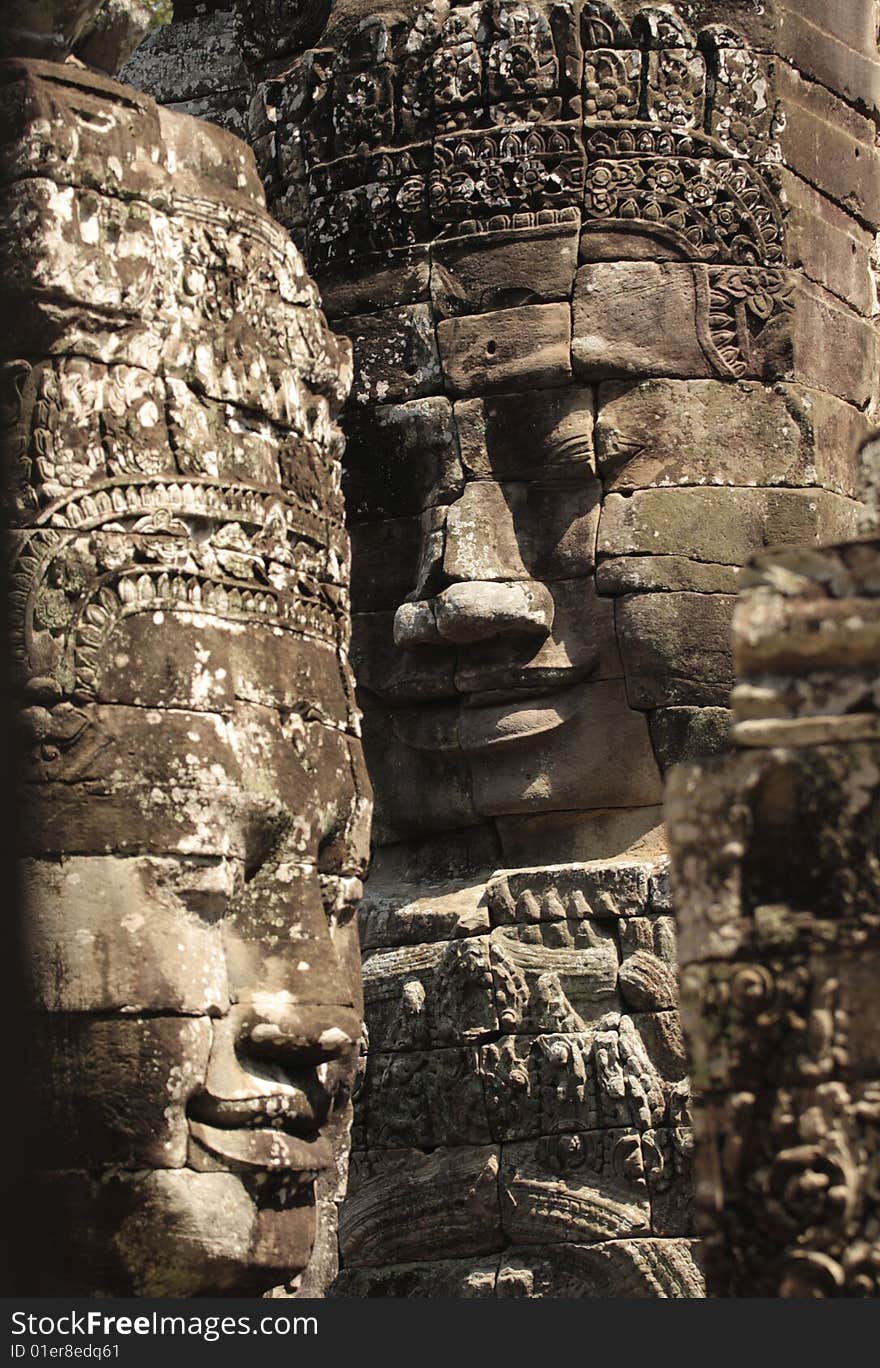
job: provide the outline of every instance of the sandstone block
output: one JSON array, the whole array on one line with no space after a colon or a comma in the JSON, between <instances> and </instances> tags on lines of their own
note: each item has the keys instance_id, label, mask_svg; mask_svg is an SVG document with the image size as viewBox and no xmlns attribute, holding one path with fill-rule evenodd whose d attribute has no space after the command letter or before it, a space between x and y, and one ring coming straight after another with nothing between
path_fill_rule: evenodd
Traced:
<instances>
[{"instance_id":1,"label":"sandstone block","mask_svg":"<svg viewBox=\"0 0 880 1368\"><path fill-rule=\"evenodd\" d=\"M777 66L777 90L784 103L786 118L779 136L784 160L788 167L859 218L876 227L880 222L880 163L870 120L818 83L804 79L788 63L780 62Z\"/></svg>"},{"instance_id":2,"label":"sandstone block","mask_svg":"<svg viewBox=\"0 0 880 1368\"><path fill-rule=\"evenodd\" d=\"M733 739L738 746L776 747L783 746L795 747L880 739L880 716L875 712L856 714L848 714L842 717L804 717L788 719L750 719L735 723L732 729Z\"/></svg>"},{"instance_id":3,"label":"sandstone block","mask_svg":"<svg viewBox=\"0 0 880 1368\"><path fill-rule=\"evenodd\" d=\"M806 944L846 945L860 942L859 928L873 925L877 894L875 868L867 853L872 848L871 803L853 798L853 786L864 782L866 795L876 786L877 741L801 748L748 749L721 763L708 761L674 770L667 783L667 813L672 851L673 891L680 911L679 954L682 965L709 959L748 958L758 946L765 953L791 954ZM721 830L727 839L704 844L708 830ZM791 850L793 858L780 861L773 852ZM742 864L752 870L748 885L743 884ZM700 792L700 803L694 807L694 793Z\"/></svg>"},{"instance_id":4,"label":"sandstone block","mask_svg":"<svg viewBox=\"0 0 880 1368\"><path fill-rule=\"evenodd\" d=\"M599 594L613 596L646 592L677 591L716 594L736 594L743 574L739 567L700 562L681 556L653 555L628 555L604 560L597 566L596 583Z\"/></svg>"},{"instance_id":5,"label":"sandstone block","mask_svg":"<svg viewBox=\"0 0 880 1368\"><path fill-rule=\"evenodd\" d=\"M36 5L30 0L10 0L6 15L7 28L0 46L0 57L35 57L63 63L79 36L94 19L101 6L101 0L67 0L63 3L45 3Z\"/></svg>"},{"instance_id":6,"label":"sandstone block","mask_svg":"<svg viewBox=\"0 0 880 1368\"><path fill-rule=\"evenodd\" d=\"M631 856L662 854L664 839L661 806L651 805L628 809L603 809L584 812L555 812L526 816L498 816L495 823L505 863L514 864L524 859L537 862L546 857L548 848L552 848L555 857L568 861L601 859L620 854Z\"/></svg>"},{"instance_id":7,"label":"sandstone block","mask_svg":"<svg viewBox=\"0 0 880 1368\"><path fill-rule=\"evenodd\" d=\"M623 375L711 376L712 370L697 335L697 294L693 267L680 263L624 261L589 264L578 270L573 299L572 359L576 375L592 381Z\"/></svg>"},{"instance_id":8,"label":"sandstone block","mask_svg":"<svg viewBox=\"0 0 880 1368\"><path fill-rule=\"evenodd\" d=\"M542 639L548 635L553 622L554 608L552 596L544 585L532 582L477 581L451 585L432 600L433 629L426 638L430 642L436 633L443 640L461 645L522 633ZM407 627L408 605L403 605L395 618L395 633L404 628L403 639L411 641L415 639L411 626ZM419 606L413 605L413 616L418 620Z\"/></svg>"},{"instance_id":9,"label":"sandstone block","mask_svg":"<svg viewBox=\"0 0 880 1368\"><path fill-rule=\"evenodd\" d=\"M341 424L346 437L345 464L343 486L348 517L351 522L418 514L431 504L446 503L462 491L463 479L451 402L443 397L431 397L399 405L379 406L369 411L353 411L344 416Z\"/></svg>"},{"instance_id":10,"label":"sandstone block","mask_svg":"<svg viewBox=\"0 0 880 1368\"><path fill-rule=\"evenodd\" d=\"M238 90L211 94L178 102L171 102L166 106L170 111L208 122L242 140L247 138L248 123L247 119L248 97L248 86L242 86Z\"/></svg>"},{"instance_id":11,"label":"sandstone block","mask_svg":"<svg viewBox=\"0 0 880 1368\"><path fill-rule=\"evenodd\" d=\"M503 1228L507 1237L522 1244L561 1243L586 1244L650 1233L650 1210L639 1138L635 1131L613 1130L580 1132L505 1145L502 1152L500 1186Z\"/></svg>"},{"instance_id":12,"label":"sandstone block","mask_svg":"<svg viewBox=\"0 0 880 1368\"><path fill-rule=\"evenodd\" d=\"M792 266L800 267L808 278L840 298L865 317L873 317L877 311L877 290L871 266L872 235L851 215L799 177L783 170L782 179L783 193L787 208L786 229L787 257Z\"/></svg>"},{"instance_id":13,"label":"sandstone block","mask_svg":"<svg viewBox=\"0 0 880 1368\"><path fill-rule=\"evenodd\" d=\"M380 313L349 316L343 322L334 322L334 329L352 339L355 373L351 394L352 399L360 404L402 402L436 393L442 388L440 367L431 312L428 304L415 304L384 310Z\"/></svg>"},{"instance_id":14,"label":"sandstone block","mask_svg":"<svg viewBox=\"0 0 880 1368\"><path fill-rule=\"evenodd\" d=\"M880 71L876 57L876 42L874 37L847 33L847 37L843 39L838 35L847 23L828 13L806 15L787 8L781 11L777 50L793 65L840 95L847 103L875 114L880 104ZM855 16L856 25L868 16L859 15Z\"/></svg>"},{"instance_id":15,"label":"sandstone block","mask_svg":"<svg viewBox=\"0 0 880 1368\"><path fill-rule=\"evenodd\" d=\"M404 704L422 700L450 698L454 693L453 676L455 668L454 647L441 651L439 640L430 653L404 652L395 644L394 635L395 611L355 613L353 617L351 655L352 663L360 688L387 700Z\"/></svg>"},{"instance_id":16,"label":"sandstone block","mask_svg":"<svg viewBox=\"0 0 880 1368\"><path fill-rule=\"evenodd\" d=\"M400 840L426 837L440 830L454 830L476 825L480 820L473 803L470 772L456 744L448 744L455 735L458 716L458 704L438 705L426 712L403 706L388 710L378 706L365 695L363 727L364 750L375 793L374 838L381 845Z\"/></svg>"},{"instance_id":17,"label":"sandstone block","mask_svg":"<svg viewBox=\"0 0 880 1368\"><path fill-rule=\"evenodd\" d=\"M510 871L498 874L487 884L486 897L493 925L527 924L546 921L575 920L593 916L599 919L626 918L640 915L648 906L649 877L653 867L650 863L620 860L603 864L599 862Z\"/></svg>"},{"instance_id":18,"label":"sandstone block","mask_svg":"<svg viewBox=\"0 0 880 1368\"><path fill-rule=\"evenodd\" d=\"M321 291L322 303L328 318L335 319L364 313L377 308L384 309L428 300L430 291L430 260L427 246L397 249L390 249L384 253L367 256L352 267L336 266L317 273L316 279Z\"/></svg>"},{"instance_id":19,"label":"sandstone block","mask_svg":"<svg viewBox=\"0 0 880 1368\"><path fill-rule=\"evenodd\" d=\"M796 294L794 308L770 322L761 335L763 350L763 374L769 378L797 381L821 389L862 408L875 401L877 390L877 334L871 323L818 285L801 284ZM829 335L838 339L834 348L826 346Z\"/></svg>"},{"instance_id":20,"label":"sandstone block","mask_svg":"<svg viewBox=\"0 0 880 1368\"><path fill-rule=\"evenodd\" d=\"M661 771L665 774L673 765L725 752L730 749L732 742L731 730L733 718L729 709L717 707L685 707L661 708L651 714L649 721L652 743Z\"/></svg>"},{"instance_id":21,"label":"sandstone block","mask_svg":"<svg viewBox=\"0 0 880 1368\"><path fill-rule=\"evenodd\" d=\"M488 942L477 937L460 940L374 951L363 960L365 1011L372 1050L403 1050L465 1043L482 1039L498 1029Z\"/></svg>"},{"instance_id":22,"label":"sandstone block","mask_svg":"<svg viewBox=\"0 0 880 1368\"><path fill-rule=\"evenodd\" d=\"M560 699L553 707L553 718L535 706L517 712L517 725L537 738L531 747L524 744L481 752L479 763L473 770L473 797L478 811L487 815L511 815L517 813L648 806L660 800L660 783L644 722L628 704L621 681L610 680L573 686L566 701L567 719L558 726ZM616 763L623 747L629 760L624 771ZM540 745L541 765L536 767L534 745ZM509 704L503 712L509 726ZM545 721L553 726L545 732L541 729ZM589 757L589 764L582 763L582 757Z\"/></svg>"},{"instance_id":23,"label":"sandstone block","mask_svg":"<svg viewBox=\"0 0 880 1368\"><path fill-rule=\"evenodd\" d=\"M480 1070L485 1091L485 1103L493 1140L506 1142L593 1128L598 1124L590 1035L582 1033L529 1036L507 1036L480 1049Z\"/></svg>"},{"instance_id":24,"label":"sandstone block","mask_svg":"<svg viewBox=\"0 0 880 1368\"><path fill-rule=\"evenodd\" d=\"M248 76L239 47L232 32L229 12L221 8L219 12L156 28L139 47L120 72L120 79L139 90L145 90L161 104L190 100L200 96L248 87ZM193 51L200 53L199 62L193 61Z\"/></svg>"},{"instance_id":25,"label":"sandstone block","mask_svg":"<svg viewBox=\"0 0 880 1368\"><path fill-rule=\"evenodd\" d=\"M366 1077L358 1096L358 1107L366 1133L366 1147L370 1150L412 1148L426 1151L453 1146L486 1144L491 1140L477 1049L446 1048L432 1051L405 1051L389 1054L371 1050L368 1056Z\"/></svg>"},{"instance_id":26,"label":"sandstone block","mask_svg":"<svg viewBox=\"0 0 880 1368\"><path fill-rule=\"evenodd\" d=\"M460 319L445 319L437 325L437 339L447 386L455 395L465 397L481 392L524 387L542 389L567 384L571 378L571 321L569 305L560 303L522 306Z\"/></svg>"},{"instance_id":27,"label":"sandstone block","mask_svg":"<svg viewBox=\"0 0 880 1368\"><path fill-rule=\"evenodd\" d=\"M593 566L596 531L599 520L600 486L590 471L563 481L500 484L490 480L469 481L461 497L448 508L443 563L446 574L454 580L532 579L550 581L588 575Z\"/></svg>"},{"instance_id":28,"label":"sandstone block","mask_svg":"<svg viewBox=\"0 0 880 1368\"><path fill-rule=\"evenodd\" d=\"M165 1011L201 1013L224 1011L230 999L219 931L210 919L224 915L244 872L235 862L219 859L212 865L165 860L73 857L58 863L33 860L22 862L21 893L28 945L27 967L34 980L28 987L35 1006L50 1012Z\"/></svg>"},{"instance_id":29,"label":"sandstone block","mask_svg":"<svg viewBox=\"0 0 880 1368\"><path fill-rule=\"evenodd\" d=\"M152 15L144 0L104 0L103 6L78 37L75 54L79 60L112 76L116 73L142 42L150 26Z\"/></svg>"},{"instance_id":30,"label":"sandstone block","mask_svg":"<svg viewBox=\"0 0 880 1368\"><path fill-rule=\"evenodd\" d=\"M854 501L823 490L714 489L713 488L640 489L629 497L612 493L604 501L599 525L598 548L599 556L680 556L685 552L698 561L740 567L755 552L769 545L802 544L813 545L855 534L860 506Z\"/></svg>"},{"instance_id":31,"label":"sandstone block","mask_svg":"<svg viewBox=\"0 0 880 1368\"><path fill-rule=\"evenodd\" d=\"M617 625L627 681L627 692L631 707L658 708L684 705L725 706L733 680L731 621L736 599L725 595L680 593L637 594L617 601Z\"/></svg>"},{"instance_id":32,"label":"sandstone block","mask_svg":"<svg viewBox=\"0 0 880 1368\"><path fill-rule=\"evenodd\" d=\"M556 689L588 677L592 681L620 679L622 671L614 630L612 602L597 595L594 579L585 577L542 584L536 581L525 582L536 603L542 602L550 615L551 629L545 637L517 632L472 643L466 652L460 653L454 675L455 686L463 694L471 694L473 702L493 690Z\"/></svg>"},{"instance_id":33,"label":"sandstone block","mask_svg":"<svg viewBox=\"0 0 880 1368\"><path fill-rule=\"evenodd\" d=\"M830 35L856 51L871 53L876 39L871 12L858 7L831 8L821 0L798 0L796 12L792 0L785 0L778 15L783 32L789 20L799 14L813 26Z\"/></svg>"},{"instance_id":34,"label":"sandstone block","mask_svg":"<svg viewBox=\"0 0 880 1368\"><path fill-rule=\"evenodd\" d=\"M456 239L440 239L431 247L431 294L438 316L445 317L569 299L575 274L579 223L570 221L529 230L516 229L492 235L490 241L471 235Z\"/></svg>"},{"instance_id":35,"label":"sandstone block","mask_svg":"<svg viewBox=\"0 0 880 1368\"><path fill-rule=\"evenodd\" d=\"M619 974L619 987L623 1000L629 1009L636 1012L649 1012L673 1008L677 1004L678 990L674 969L663 961L652 951L639 948L623 958Z\"/></svg>"},{"instance_id":36,"label":"sandstone block","mask_svg":"<svg viewBox=\"0 0 880 1368\"><path fill-rule=\"evenodd\" d=\"M542 481L565 480L574 474L595 468L593 449L593 396L591 390L579 386L457 401L454 408L463 465L469 478L504 480L537 479Z\"/></svg>"},{"instance_id":37,"label":"sandstone block","mask_svg":"<svg viewBox=\"0 0 880 1368\"><path fill-rule=\"evenodd\" d=\"M488 1252L501 1246L501 1234L498 1201L498 1148L460 1146L450 1150L438 1150L429 1155L408 1149L385 1150L352 1156L348 1195L340 1213L340 1248L346 1266L359 1267L393 1259L401 1262L417 1258L428 1248L437 1259Z\"/></svg>"},{"instance_id":38,"label":"sandstone block","mask_svg":"<svg viewBox=\"0 0 880 1368\"><path fill-rule=\"evenodd\" d=\"M420 515L384 518L376 522L354 523L351 528L352 563L354 568L352 608L356 614L393 613L418 584L423 545L423 531L431 514L423 519Z\"/></svg>"},{"instance_id":39,"label":"sandstone block","mask_svg":"<svg viewBox=\"0 0 880 1368\"><path fill-rule=\"evenodd\" d=\"M494 1001L501 1029L518 1034L539 1034L548 1032L577 1033L615 1007L618 972L618 951L612 932L591 922L565 922L497 928L490 936L490 955L494 985Z\"/></svg>"},{"instance_id":40,"label":"sandstone block","mask_svg":"<svg viewBox=\"0 0 880 1368\"><path fill-rule=\"evenodd\" d=\"M648 916L638 916L622 920L618 924L621 954L624 958L637 952L648 953L665 966L674 969L677 964L674 920L671 916L660 913Z\"/></svg>"},{"instance_id":41,"label":"sandstone block","mask_svg":"<svg viewBox=\"0 0 880 1368\"><path fill-rule=\"evenodd\" d=\"M641 1013L634 1018L647 1055L665 1083L673 1086L687 1079L690 1063L678 1010L666 1010Z\"/></svg>"},{"instance_id":42,"label":"sandstone block","mask_svg":"<svg viewBox=\"0 0 880 1368\"><path fill-rule=\"evenodd\" d=\"M858 410L826 393L794 385L767 386L757 382L650 380L635 386L608 384L600 387L596 434L597 459L606 492L623 491L670 485L818 485L849 495L856 494L856 451L866 435L867 420Z\"/></svg>"},{"instance_id":43,"label":"sandstone block","mask_svg":"<svg viewBox=\"0 0 880 1368\"><path fill-rule=\"evenodd\" d=\"M182 1297L204 1295L241 1286L258 1238L258 1220L254 1204L237 1175L226 1173L197 1173L184 1169L156 1169L152 1173L118 1171L112 1176L73 1171L44 1175L34 1189L34 1218L45 1231L60 1210L71 1225L64 1242L47 1242L39 1276L40 1294L60 1296L70 1286L68 1260L74 1257L84 1273L83 1282L94 1296ZM290 1257L305 1259L308 1251L290 1241Z\"/></svg>"},{"instance_id":44,"label":"sandstone block","mask_svg":"<svg viewBox=\"0 0 880 1368\"><path fill-rule=\"evenodd\" d=\"M364 950L455 939L460 937L487 934L491 926L484 883L455 881L433 891L422 892L422 885L400 883L385 888L374 876L360 904L361 942Z\"/></svg>"}]
</instances>

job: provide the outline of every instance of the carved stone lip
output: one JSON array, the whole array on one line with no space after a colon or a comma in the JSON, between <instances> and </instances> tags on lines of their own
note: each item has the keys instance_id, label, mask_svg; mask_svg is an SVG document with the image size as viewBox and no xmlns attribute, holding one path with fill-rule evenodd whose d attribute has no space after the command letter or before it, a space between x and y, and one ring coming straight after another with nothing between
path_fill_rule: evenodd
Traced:
<instances>
[{"instance_id":1,"label":"carved stone lip","mask_svg":"<svg viewBox=\"0 0 880 1368\"><path fill-rule=\"evenodd\" d=\"M462 711L459 726L460 745L464 751L471 752L521 743L556 730L577 715L589 700L588 686L573 685L542 696L479 707L470 706Z\"/></svg>"},{"instance_id":2,"label":"carved stone lip","mask_svg":"<svg viewBox=\"0 0 880 1368\"><path fill-rule=\"evenodd\" d=\"M200 1094L189 1103L189 1115L192 1120L224 1129L268 1128L290 1132L315 1130L320 1120L313 1102L303 1089L290 1087L281 1092L247 1097L223 1098L207 1093ZM321 1112L325 1114L330 1102L328 1098Z\"/></svg>"},{"instance_id":3,"label":"carved stone lip","mask_svg":"<svg viewBox=\"0 0 880 1368\"><path fill-rule=\"evenodd\" d=\"M311 1138L292 1135L276 1128L217 1127L190 1119L189 1127L192 1140L211 1155L223 1161L225 1167L233 1170L260 1172L287 1171L296 1173L309 1183L321 1172L332 1166L333 1152L329 1141L319 1134Z\"/></svg>"},{"instance_id":4,"label":"carved stone lip","mask_svg":"<svg viewBox=\"0 0 880 1368\"><path fill-rule=\"evenodd\" d=\"M577 715L589 700L589 686L579 683L535 695L528 691L510 691L505 701L477 704L470 699L454 712L435 710L428 706L398 711L392 717L394 729L400 740L414 749L424 751L460 750L469 753L521 743L556 730Z\"/></svg>"},{"instance_id":5,"label":"carved stone lip","mask_svg":"<svg viewBox=\"0 0 880 1368\"><path fill-rule=\"evenodd\" d=\"M526 703L550 697L592 679L595 674L595 664L591 661L588 666L533 670L512 677L509 682L498 682L498 675L481 678L477 672L457 675L463 695L463 707L476 708L493 705Z\"/></svg>"}]
</instances>

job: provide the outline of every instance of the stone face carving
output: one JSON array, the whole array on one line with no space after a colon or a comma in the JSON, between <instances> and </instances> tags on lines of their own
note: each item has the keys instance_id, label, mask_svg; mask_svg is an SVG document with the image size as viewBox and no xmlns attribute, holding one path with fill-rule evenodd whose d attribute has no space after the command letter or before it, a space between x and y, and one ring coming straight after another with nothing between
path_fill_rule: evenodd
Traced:
<instances>
[{"instance_id":1,"label":"stone face carving","mask_svg":"<svg viewBox=\"0 0 880 1368\"><path fill-rule=\"evenodd\" d=\"M368 716L367 750L377 789L380 839L398 840L514 815L656 808L660 796L658 767L704 743L703 707L724 707L732 676L726 639L739 565L768 540L817 541L854 530L853 473L821 437L826 424L857 442L866 430L857 409L870 395L875 334L856 312L791 270L784 219L795 156L784 140L805 85L784 62L751 49L749 26L724 25L711 5L685 20L669 7L542 6L497 3L366 14L352 6L335 9L315 46L281 71L264 68L278 50L278 18L252 14L248 52L255 83L249 122L273 210L303 238L330 312L355 343L354 411L346 418L348 499L355 554L355 662ZM849 331L841 373L829 376L816 331L832 323ZM770 429L796 450L779 459ZM627 766L613 766L608 745L629 755ZM682 452L667 462L658 434Z\"/></svg>"},{"instance_id":2,"label":"stone face carving","mask_svg":"<svg viewBox=\"0 0 880 1368\"><path fill-rule=\"evenodd\" d=\"M32 1138L34 1217L40 1244L28 1291L161 1295L262 1291L295 1277L300 1291L320 1291L335 1266L335 1203L343 1191L362 1005L354 908L367 851L369 805L348 663L348 554L340 491L338 410L351 379L348 346L328 331L298 251L267 214L249 150L225 133L161 109L134 91L69 67L7 61L0 76L7 208L0 245L3 299L18 328L4 343L2 418L11 587L12 660L21 715L25 971L38 1131Z\"/></svg>"},{"instance_id":3,"label":"stone face carving","mask_svg":"<svg viewBox=\"0 0 880 1368\"><path fill-rule=\"evenodd\" d=\"M736 754L676 770L670 782L668 803L682 954L682 1006L695 1082L698 1216L704 1236L709 1291L718 1295L877 1296L877 1172L878 1094L874 1001L877 975L877 844L878 720L876 707L878 542L875 536L821 550L766 553L753 564L735 614L738 684L734 692Z\"/></svg>"},{"instance_id":4,"label":"stone face carving","mask_svg":"<svg viewBox=\"0 0 880 1368\"><path fill-rule=\"evenodd\" d=\"M308 37L294 38L276 6L240 5L238 31L252 89L247 122L271 209L303 243L335 330L353 339L355 379L346 415L345 497L353 547L353 657L365 714L365 749L377 796L376 858L362 918L369 1046L358 1098L353 1179L342 1222L340 1295L549 1295L555 1277L566 1294L692 1295L700 1286L690 1245L688 1096L676 1004L670 905L663 889L662 776L672 763L728 744L731 617L744 561L770 542L817 543L851 535L859 516L854 452L877 384L870 227L880 220L874 127L824 61L815 31L877 65L872 25L827 19L812 6L807 37L780 4L519 3L438 3L386 9L347 3L308 12ZM157 49L147 44L128 70L148 77ZM870 79L858 75L859 102L870 106Z\"/></svg>"}]
</instances>

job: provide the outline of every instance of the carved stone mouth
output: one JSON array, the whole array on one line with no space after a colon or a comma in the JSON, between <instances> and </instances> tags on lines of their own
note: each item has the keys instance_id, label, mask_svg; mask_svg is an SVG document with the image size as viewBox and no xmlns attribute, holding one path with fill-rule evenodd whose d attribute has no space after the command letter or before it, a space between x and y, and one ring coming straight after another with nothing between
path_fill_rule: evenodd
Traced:
<instances>
[{"instance_id":1,"label":"carved stone mouth","mask_svg":"<svg viewBox=\"0 0 880 1368\"><path fill-rule=\"evenodd\" d=\"M501 684L481 688L481 680L478 674L473 673L465 677L468 687L463 697L463 706L467 708L480 708L485 706L507 704L514 705L555 696L593 677L596 666L591 662L587 667L578 668L533 670L519 677L532 683L510 683L505 687Z\"/></svg>"},{"instance_id":2,"label":"carved stone mouth","mask_svg":"<svg viewBox=\"0 0 880 1368\"><path fill-rule=\"evenodd\" d=\"M190 1119L190 1136L199 1151L222 1161L224 1167L236 1171L264 1172L283 1171L295 1173L303 1183L310 1183L334 1162L330 1142L319 1134L309 1138L290 1134L281 1129L270 1127L218 1127Z\"/></svg>"},{"instance_id":3,"label":"carved stone mouth","mask_svg":"<svg viewBox=\"0 0 880 1368\"><path fill-rule=\"evenodd\" d=\"M321 1123L313 1102L302 1089L292 1087L282 1092L246 1098L220 1098L207 1093L200 1094L191 1101L189 1110L190 1120L226 1130L257 1129L263 1128L297 1133L312 1131ZM326 1114L326 1105L321 1111Z\"/></svg>"},{"instance_id":4,"label":"carved stone mouth","mask_svg":"<svg viewBox=\"0 0 880 1368\"><path fill-rule=\"evenodd\" d=\"M460 743L463 750L474 751L525 741L554 730L572 719L587 702L588 694L585 686L572 686L553 693L527 699L479 707L470 707L463 711L459 728Z\"/></svg>"},{"instance_id":5,"label":"carved stone mouth","mask_svg":"<svg viewBox=\"0 0 880 1368\"><path fill-rule=\"evenodd\" d=\"M512 690L502 695L468 695L458 710L434 709L428 706L396 711L391 722L398 738L413 749L425 751L459 750L473 752L529 740L560 727L577 715L589 700L588 687L581 683L558 687L551 691Z\"/></svg>"}]
</instances>

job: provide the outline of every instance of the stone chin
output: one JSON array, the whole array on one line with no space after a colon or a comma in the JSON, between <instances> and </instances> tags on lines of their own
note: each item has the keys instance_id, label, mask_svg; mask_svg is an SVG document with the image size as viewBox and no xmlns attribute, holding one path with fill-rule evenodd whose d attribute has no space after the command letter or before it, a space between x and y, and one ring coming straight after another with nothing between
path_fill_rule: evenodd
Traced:
<instances>
[{"instance_id":1,"label":"stone chin","mask_svg":"<svg viewBox=\"0 0 880 1368\"><path fill-rule=\"evenodd\" d=\"M247 1175L227 1172L202 1173L184 1169L153 1172L144 1178L130 1195L133 1208L118 1230L113 1243L131 1292L138 1296L185 1297L212 1294L258 1295L291 1279L307 1267L315 1240L316 1220L312 1178L301 1182L301 1176L279 1171L255 1171ZM107 1289L118 1294L119 1286Z\"/></svg>"}]
</instances>

